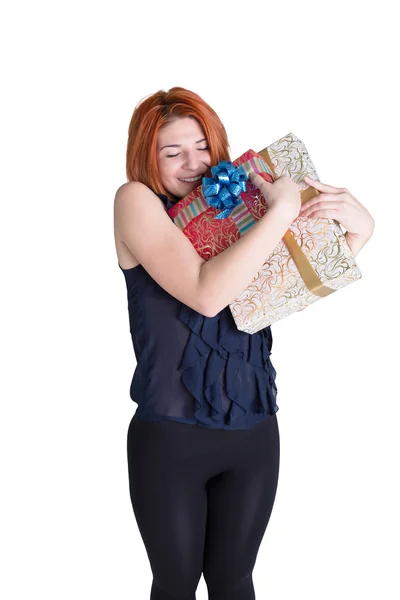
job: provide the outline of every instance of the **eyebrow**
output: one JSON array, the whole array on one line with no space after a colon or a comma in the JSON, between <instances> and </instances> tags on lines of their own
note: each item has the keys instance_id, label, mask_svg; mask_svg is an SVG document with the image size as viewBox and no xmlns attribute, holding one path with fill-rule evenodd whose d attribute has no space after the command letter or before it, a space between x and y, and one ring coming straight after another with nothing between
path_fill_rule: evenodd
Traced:
<instances>
[{"instance_id":1,"label":"eyebrow","mask_svg":"<svg viewBox=\"0 0 400 600\"><path fill-rule=\"evenodd\" d=\"M180 147L180 145L176 144L171 144L173 145L169 145L163 146L160 150L160 151L165 148L168 147ZM197 144L201 142L206 141L206 138L203 138L203 139L196 141L195 144Z\"/></svg>"}]
</instances>

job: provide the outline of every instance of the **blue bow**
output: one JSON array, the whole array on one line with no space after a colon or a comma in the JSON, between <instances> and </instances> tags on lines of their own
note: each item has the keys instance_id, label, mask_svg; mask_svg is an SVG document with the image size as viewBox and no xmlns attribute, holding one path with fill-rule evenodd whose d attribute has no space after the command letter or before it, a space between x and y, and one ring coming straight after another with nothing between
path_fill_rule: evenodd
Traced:
<instances>
[{"instance_id":1,"label":"blue bow","mask_svg":"<svg viewBox=\"0 0 400 600\"><path fill-rule=\"evenodd\" d=\"M208 205L220 209L226 209L222 212L214 217L216 219L222 219L228 217L232 211L241 201L240 194L246 190L246 181L248 177L242 166L236 167L229 161L220 161L217 166L212 166L211 171L214 176L210 178L204 177L202 180L202 190Z\"/></svg>"}]
</instances>

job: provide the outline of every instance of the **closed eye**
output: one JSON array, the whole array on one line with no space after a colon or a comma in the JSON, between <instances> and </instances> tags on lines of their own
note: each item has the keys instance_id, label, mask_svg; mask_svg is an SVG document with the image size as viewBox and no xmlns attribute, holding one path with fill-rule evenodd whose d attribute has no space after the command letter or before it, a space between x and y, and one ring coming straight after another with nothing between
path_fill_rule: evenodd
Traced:
<instances>
[{"instance_id":1,"label":"closed eye","mask_svg":"<svg viewBox=\"0 0 400 600\"><path fill-rule=\"evenodd\" d=\"M200 151L205 151L209 149L208 145L207 147L198 149ZM179 155L181 153L176 153L178 154L171 155L167 155L167 157L175 157Z\"/></svg>"}]
</instances>

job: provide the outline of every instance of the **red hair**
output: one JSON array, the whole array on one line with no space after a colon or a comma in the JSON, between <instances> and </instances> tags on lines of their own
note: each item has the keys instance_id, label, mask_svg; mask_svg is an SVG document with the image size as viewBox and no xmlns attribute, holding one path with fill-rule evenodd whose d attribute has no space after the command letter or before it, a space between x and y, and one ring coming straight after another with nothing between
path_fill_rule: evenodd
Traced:
<instances>
[{"instance_id":1,"label":"red hair","mask_svg":"<svg viewBox=\"0 0 400 600\"><path fill-rule=\"evenodd\" d=\"M139 181L146 185L158 194L169 195L161 181L157 165L156 150L158 132L163 125L177 118L192 117L196 119L204 131L207 141L211 158L211 166L216 165L223 160L230 161L228 138L224 126L216 113L200 96L182 87L173 87L167 91L161 90L144 99L136 106L129 125L126 158L126 173L128 181Z\"/></svg>"}]
</instances>

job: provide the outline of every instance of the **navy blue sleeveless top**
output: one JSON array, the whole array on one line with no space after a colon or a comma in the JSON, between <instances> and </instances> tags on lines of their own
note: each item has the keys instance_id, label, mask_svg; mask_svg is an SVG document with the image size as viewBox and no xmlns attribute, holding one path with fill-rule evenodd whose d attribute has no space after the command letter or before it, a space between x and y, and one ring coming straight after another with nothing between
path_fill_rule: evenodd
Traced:
<instances>
[{"instance_id":1,"label":"navy blue sleeveless top","mask_svg":"<svg viewBox=\"0 0 400 600\"><path fill-rule=\"evenodd\" d=\"M272 335L270 326L253 334L238 331L228 305L214 317L206 317L175 298L158 285L141 265L125 270L119 265L126 280L130 331L137 364L130 387L130 397L138 405L134 417L146 421L161 421L170 420L209 428L231 430L251 428L279 410L276 402L277 388L275 382L276 372L271 362ZM168 210L175 203L164 195L158 194Z\"/></svg>"}]
</instances>

